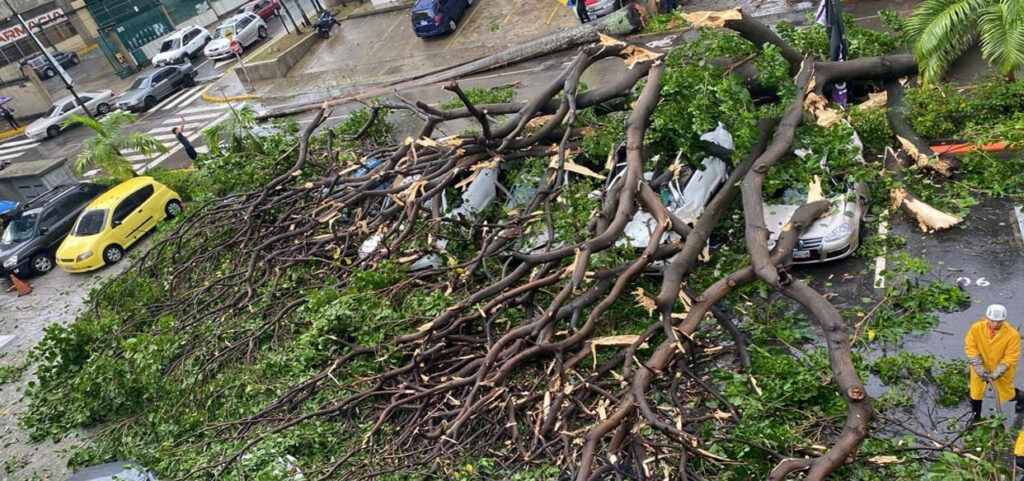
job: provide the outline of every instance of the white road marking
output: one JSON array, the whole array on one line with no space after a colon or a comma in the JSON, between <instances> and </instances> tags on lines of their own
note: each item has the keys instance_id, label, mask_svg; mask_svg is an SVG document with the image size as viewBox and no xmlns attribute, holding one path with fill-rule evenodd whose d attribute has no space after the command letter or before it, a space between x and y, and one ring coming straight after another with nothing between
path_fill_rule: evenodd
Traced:
<instances>
[{"instance_id":1,"label":"white road marking","mask_svg":"<svg viewBox=\"0 0 1024 481\"><path fill-rule=\"evenodd\" d=\"M20 152L31 149L40 144L36 143L34 144L20 145L7 149L0 147L0 153L9 153Z\"/></svg>"},{"instance_id":2,"label":"white road marking","mask_svg":"<svg viewBox=\"0 0 1024 481\"><path fill-rule=\"evenodd\" d=\"M0 335L0 350L1 350L16 339L16 335Z\"/></svg>"},{"instance_id":3,"label":"white road marking","mask_svg":"<svg viewBox=\"0 0 1024 481\"><path fill-rule=\"evenodd\" d=\"M208 105L193 107L183 110L182 110L177 113L184 115L202 112L214 111L218 111L223 110L227 108L224 104L216 104L214 105Z\"/></svg>"},{"instance_id":4,"label":"white road marking","mask_svg":"<svg viewBox=\"0 0 1024 481\"><path fill-rule=\"evenodd\" d=\"M1020 235L1021 235L1020 239L1024 241L1024 205L1016 205L1014 211L1015 219L1016 219Z\"/></svg>"},{"instance_id":5,"label":"white road marking","mask_svg":"<svg viewBox=\"0 0 1024 481\"><path fill-rule=\"evenodd\" d=\"M168 103L180 98L182 96L187 94L188 90L182 90L169 96L163 100L150 110L153 111L163 110Z\"/></svg>"},{"instance_id":6,"label":"white road marking","mask_svg":"<svg viewBox=\"0 0 1024 481\"><path fill-rule=\"evenodd\" d=\"M159 166L163 162L171 156L184 148L179 141L175 147L171 149L166 153L158 157L153 161L142 168L135 168L136 172L139 172ZM199 129L196 130L201 130L210 125L212 125L222 121L230 116L230 112L221 115L213 121L208 122ZM200 148L204 148L207 146L202 146L200 147L195 147L198 153ZM194 140L193 138L189 138L190 142Z\"/></svg>"},{"instance_id":7,"label":"white road marking","mask_svg":"<svg viewBox=\"0 0 1024 481\"><path fill-rule=\"evenodd\" d=\"M203 120L219 117L222 114L219 112L210 112L208 113L203 113L184 116L186 123L194 121ZM180 122L180 118L171 118L173 119L168 119L163 122L163 125L175 124Z\"/></svg>"},{"instance_id":8,"label":"white road marking","mask_svg":"<svg viewBox=\"0 0 1024 481\"><path fill-rule=\"evenodd\" d=\"M874 288L885 288L885 279L882 275L882 271L884 271L886 267L886 260L885 256L877 256L875 259L875 265ZM879 222L878 233L880 237L885 238L888 233L888 223L885 219ZM888 216L888 210L882 213L883 218Z\"/></svg>"},{"instance_id":9,"label":"white road marking","mask_svg":"<svg viewBox=\"0 0 1024 481\"><path fill-rule=\"evenodd\" d=\"M181 109L191 104L199 99L203 91L201 89L191 94L178 105L175 108Z\"/></svg>"},{"instance_id":10,"label":"white road marking","mask_svg":"<svg viewBox=\"0 0 1024 481\"><path fill-rule=\"evenodd\" d=\"M18 152L12 154L4 155L0 156L0 161L13 159L19 157L27 152Z\"/></svg>"},{"instance_id":11,"label":"white road marking","mask_svg":"<svg viewBox=\"0 0 1024 481\"><path fill-rule=\"evenodd\" d=\"M84 173L83 176L87 178L92 177L99 174L100 173L100 169L93 169Z\"/></svg>"},{"instance_id":12,"label":"white road marking","mask_svg":"<svg viewBox=\"0 0 1024 481\"><path fill-rule=\"evenodd\" d=\"M173 102L170 103L163 108L166 110L170 110L176 108L178 104L184 101L189 99L193 99L197 96L201 94L202 90L198 87L194 87L194 88L187 90L185 95L183 95Z\"/></svg>"},{"instance_id":13,"label":"white road marking","mask_svg":"<svg viewBox=\"0 0 1024 481\"><path fill-rule=\"evenodd\" d=\"M26 139L8 142L0 144L0 148L11 146L15 146L30 143L34 143L38 144L40 141L35 139L27 138Z\"/></svg>"}]
</instances>

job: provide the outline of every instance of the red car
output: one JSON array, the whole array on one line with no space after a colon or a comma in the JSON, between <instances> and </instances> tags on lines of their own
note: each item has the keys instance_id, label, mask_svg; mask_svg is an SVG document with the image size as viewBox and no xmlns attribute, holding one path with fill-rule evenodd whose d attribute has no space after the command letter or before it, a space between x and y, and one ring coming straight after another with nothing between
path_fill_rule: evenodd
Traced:
<instances>
[{"instance_id":1,"label":"red car","mask_svg":"<svg viewBox=\"0 0 1024 481\"><path fill-rule=\"evenodd\" d=\"M240 7L237 12L242 13L252 12L256 14L260 17L265 20L274 15L279 15L280 5L278 0L254 0Z\"/></svg>"}]
</instances>

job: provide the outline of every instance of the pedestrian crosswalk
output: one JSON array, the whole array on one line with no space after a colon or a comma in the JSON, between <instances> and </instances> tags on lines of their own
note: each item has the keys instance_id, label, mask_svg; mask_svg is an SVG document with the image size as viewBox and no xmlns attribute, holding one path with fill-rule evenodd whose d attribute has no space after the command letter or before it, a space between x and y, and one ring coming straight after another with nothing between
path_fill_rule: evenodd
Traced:
<instances>
[{"instance_id":1,"label":"pedestrian crosswalk","mask_svg":"<svg viewBox=\"0 0 1024 481\"><path fill-rule=\"evenodd\" d=\"M203 90L203 85L184 89L164 99L150 110L151 112L170 111L184 108L193 103L201 97Z\"/></svg>"},{"instance_id":2,"label":"pedestrian crosswalk","mask_svg":"<svg viewBox=\"0 0 1024 481\"><path fill-rule=\"evenodd\" d=\"M196 107L195 110L178 112L182 115L161 122L158 127L149 129L146 133L152 136L167 148L167 153L153 152L148 155L138 151L132 151L122 152L130 163L135 171L140 173L147 169L155 167L174 154L184 148L172 132L172 128L177 127L183 118L185 122L182 133L195 147L197 153L203 153L207 151L206 145L196 145L202 143L202 130L224 119L228 114L228 106L223 104L213 106Z\"/></svg>"},{"instance_id":3,"label":"pedestrian crosswalk","mask_svg":"<svg viewBox=\"0 0 1024 481\"><path fill-rule=\"evenodd\" d=\"M14 140L0 144L0 162L12 161L20 157L39 144L39 140L24 138L20 138L20 140Z\"/></svg>"}]
</instances>

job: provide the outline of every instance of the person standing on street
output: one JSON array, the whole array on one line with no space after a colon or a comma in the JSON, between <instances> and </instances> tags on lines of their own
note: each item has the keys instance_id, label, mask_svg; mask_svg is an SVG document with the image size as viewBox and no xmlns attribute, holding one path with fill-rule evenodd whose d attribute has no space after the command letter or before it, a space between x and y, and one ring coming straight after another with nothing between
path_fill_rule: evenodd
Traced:
<instances>
[{"instance_id":1,"label":"person standing on street","mask_svg":"<svg viewBox=\"0 0 1024 481\"><path fill-rule=\"evenodd\" d=\"M5 106L0 106L0 113L6 121L10 124L12 129L18 129L19 125L13 115L13 110Z\"/></svg>"},{"instance_id":2,"label":"person standing on street","mask_svg":"<svg viewBox=\"0 0 1024 481\"><path fill-rule=\"evenodd\" d=\"M575 0L575 7L576 13L581 23L587 23L591 20L589 14L586 7L585 0Z\"/></svg>"},{"instance_id":3,"label":"person standing on street","mask_svg":"<svg viewBox=\"0 0 1024 481\"><path fill-rule=\"evenodd\" d=\"M970 367L969 396L975 422L981 418L982 402L987 384L992 382L1000 403L1011 401L1016 402L1015 410L1019 412L1024 410L1024 393L1014 387L1014 378L1017 364L1020 354L1020 337L1019 332L1005 322L1007 315L1005 306L998 304L993 304L987 307L985 318L973 323L965 337L965 351Z\"/></svg>"},{"instance_id":4,"label":"person standing on street","mask_svg":"<svg viewBox=\"0 0 1024 481\"><path fill-rule=\"evenodd\" d=\"M198 156L197 152L191 144L187 137L183 134L185 125L185 121L184 117L181 117L181 121L178 127L173 128L172 131L176 138L182 145L186 153L191 160L195 160Z\"/></svg>"}]
</instances>

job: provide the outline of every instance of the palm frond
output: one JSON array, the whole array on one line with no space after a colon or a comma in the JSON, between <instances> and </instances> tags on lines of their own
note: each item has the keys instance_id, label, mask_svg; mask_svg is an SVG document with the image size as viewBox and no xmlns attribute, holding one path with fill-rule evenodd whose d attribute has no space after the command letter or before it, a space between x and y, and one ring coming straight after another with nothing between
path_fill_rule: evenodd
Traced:
<instances>
[{"instance_id":1,"label":"palm frond","mask_svg":"<svg viewBox=\"0 0 1024 481\"><path fill-rule=\"evenodd\" d=\"M979 12L991 4L991 0L926 0L914 12L907 22L907 34L912 44L912 50L919 64L921 73L925 82L932 82L941 77L952 63L962 55L973 43Z\"/></svg>"},{"instance_id":2,"label":"palm frond","mask_svg":"<svg viewBox=\"0 0 1024 481\"><path fill-rule=\"evenodd\" d=\"M981 10L978 23L980 33L982 57L1006 77L1024 66L1024 1L1018 0L1003 0L998 3Z\"/></svg>"},{"instance_id":3,"label":"palm frond","mask_svg":"<svg viewBox=\"0 0 1024 481\"><path fill-rule=\"evenodd\" d=\"M84 116L75 114L72 114L60 124L61 129L65 129L71 126L79 123L95 131L101 135L105 134L105 127L98 121L88 116Z\"/></svg>"},{"instance_id":4,"label":"palm frond","mask_svg":"<svg viewBox=\"0 0 1024 481\"><path fill-rule=\"evenodd\" d=\"M151 135L138 132L134 132L120 136L116 143L118 150L134 150L139 151L145 155L149 155L155 152L165 153L169 151L164 145Z\"/></svg>"}]
</instances>

